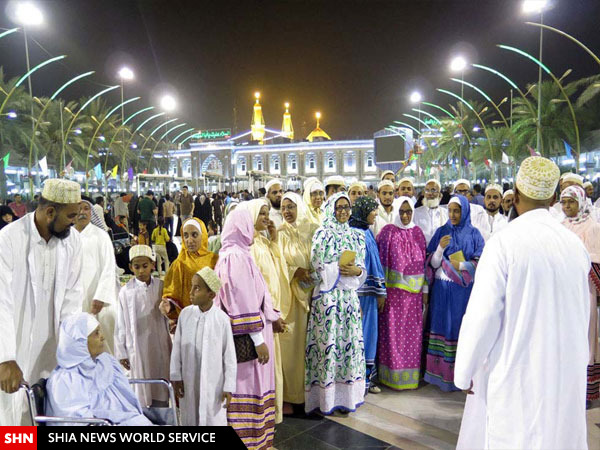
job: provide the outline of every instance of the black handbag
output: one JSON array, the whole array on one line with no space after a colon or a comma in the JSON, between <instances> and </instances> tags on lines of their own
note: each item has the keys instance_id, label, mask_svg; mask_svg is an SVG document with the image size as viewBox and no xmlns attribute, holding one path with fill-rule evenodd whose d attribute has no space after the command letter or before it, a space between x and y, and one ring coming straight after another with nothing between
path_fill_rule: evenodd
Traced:
<instances>
[{"instance_id":1,"label":"black handbag","mask_svg":"<svg viewBox=\"0 0 600 450\"><path fill-rule=\"evenodd\" d=\"M234 343L236 354L237 363L241 363L251 361L258 358L254 343L248 333L243 335L234 335Z\"/></svg>"}]
</instances>

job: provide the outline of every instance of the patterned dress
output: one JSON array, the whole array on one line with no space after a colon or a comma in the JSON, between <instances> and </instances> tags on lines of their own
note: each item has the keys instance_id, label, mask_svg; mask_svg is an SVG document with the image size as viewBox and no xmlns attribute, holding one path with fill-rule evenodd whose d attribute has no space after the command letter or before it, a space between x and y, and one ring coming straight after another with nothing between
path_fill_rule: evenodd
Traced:
<instances>
[{"instance_id":1,"label":"patterned dress","mask_svg":"<svg viewBox=\"0 0 600 450\"><path fill-rule=\"evenodd\" d=\"M420 228L411 223L412 226L403 227L393 224L385 226L378 235L377 242L386 279L387 297L384 309L379 318L378 369L379 382L395 390L417 389L420 377L423 319L423 309L422 302L426 253L426 243L424 235Z\"/></svg>"},{"instance_id":2,"label":"patterned dress","mask_svg":"<svg viewBox=\"0 0 600 450\"><path fill-rule=\"evenodd\" d=\"M345 193L338 193L330 198L325 206L325 216L322 225L313 236L311 256L311 261L317 277L317 286L314 291L307 332L305 368L305 410L309 412L319 410L325 414L331 414L336 410L353 411L363 403L365 387L365 363L359 299L356 292L366 277L364 262L365 256L365 243L363 235L350 228L348 223L341 224L335 218L334 211L336 202L341 198L349 199ZM339 259L342 253L347 250L356 252L355 264L363 269L360 277L342 277L339 273Z\"/></svg>"}]
</instances>

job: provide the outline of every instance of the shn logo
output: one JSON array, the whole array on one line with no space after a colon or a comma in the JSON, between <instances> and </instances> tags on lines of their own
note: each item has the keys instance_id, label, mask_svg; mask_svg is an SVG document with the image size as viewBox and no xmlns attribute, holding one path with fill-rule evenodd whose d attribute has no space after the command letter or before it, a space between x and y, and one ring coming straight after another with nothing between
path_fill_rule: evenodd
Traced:
<instances>
[{"instance_id":1,"label":"shn logo","mask_svg":"<svg viewBox=\"0 0 600 450\"><path fill-rule=\"evenodd\" d=\"M4 433L4 444L33 444L34 440L33 433Z\"/></svg>"}]
</instances>

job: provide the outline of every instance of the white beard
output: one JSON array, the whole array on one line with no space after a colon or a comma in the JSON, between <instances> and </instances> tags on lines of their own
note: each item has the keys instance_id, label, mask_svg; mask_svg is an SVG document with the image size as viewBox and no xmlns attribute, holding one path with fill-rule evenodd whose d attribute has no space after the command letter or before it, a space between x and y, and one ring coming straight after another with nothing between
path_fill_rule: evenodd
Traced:
<instances>
[{"instance_id":1,"label":"white beard","mask_svg":"<svg viewBox=\"0 0 600 450\"><path fill-rule=\"evenodd\" d=\"M438 196L438 198L431 199L423 198L422 204L431 209L433 208L437 208L439 205L441 200Z\"/></svg>"}]
</instances>

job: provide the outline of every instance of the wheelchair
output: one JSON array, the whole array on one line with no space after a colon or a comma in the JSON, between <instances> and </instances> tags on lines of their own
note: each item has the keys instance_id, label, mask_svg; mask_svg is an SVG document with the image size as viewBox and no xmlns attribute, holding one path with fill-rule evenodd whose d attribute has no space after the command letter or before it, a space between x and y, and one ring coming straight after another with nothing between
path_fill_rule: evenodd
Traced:
<instances>
[{"instance_id":1,"label":"wheelchair","mask_svg":"<svg viewBox=\"0 0 600 450\"><path fill-rule=\"evenodd\" d=\"M41 378L39 381L30 387L27 383L23 383L20 388L25 390L29 411L29 415L33 426L43 426L49 424L78 424L92 426L112 426L116 424L106 418L79 418L59 417L45 416L45 410L47 393L46 388L47 378ZM143 414L155 425L164 426L181 426L177 412L174 389L170 381L163 379L128 379L130 385L137 384L157 384L165 386L169 392L169 407L142 407Z\"/></svg>"}]
</instances>

